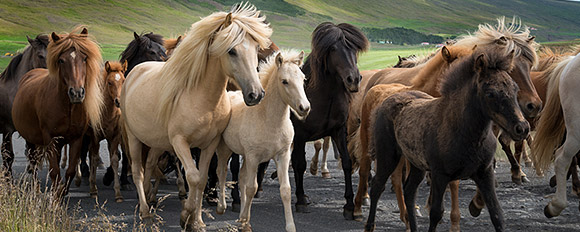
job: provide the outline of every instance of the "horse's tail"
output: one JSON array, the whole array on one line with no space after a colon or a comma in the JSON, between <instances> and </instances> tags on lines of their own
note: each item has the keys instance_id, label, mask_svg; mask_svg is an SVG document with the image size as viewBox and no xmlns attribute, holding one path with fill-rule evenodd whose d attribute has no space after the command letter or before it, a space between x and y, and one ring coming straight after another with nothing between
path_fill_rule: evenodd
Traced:
<instances>
[{"instance_id":1,"label":"horse's tail","mask_svg":"<svg viewBox=\"0 0 580 232\"><path fill-rule=\"evenodd\" d=\"M565 125L559 93L559 88L560 76L564 68L570 61L573 58L571 57L553 65L545 72L551 72L548 76L548 84L546 102L543 110L538 121L537 120L536 135L532 147L532 157L536 171L539 175L548 169L553 160L554 150L561 145L565 132Z\"/></svg>"}]
</instances>

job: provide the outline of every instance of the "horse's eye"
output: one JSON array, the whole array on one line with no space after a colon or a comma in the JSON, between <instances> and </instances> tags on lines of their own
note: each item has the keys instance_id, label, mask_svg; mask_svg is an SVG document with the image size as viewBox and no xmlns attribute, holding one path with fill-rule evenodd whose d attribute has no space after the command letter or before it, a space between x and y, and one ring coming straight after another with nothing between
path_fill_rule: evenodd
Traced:
<instances>
[{"instance_id":1,"label":"horse's eye","mask_svg":"<svg viewBox=\"0 0 580 232\"><path fill-rule=\"evenodd\" d=\"M284 85L288 85L288 81L287 80L283 80L282 82Z\"/></svg>"},{"instance_id":2,"label":"horse's eye","mask_svg":"<svg viewBox=\"0 0 580 232\"><path fill-rule=\"evenodd\" d=\"M87 57L85 57L84 59L83 57L83 62L86 62L87 61Z\"/></svg>"},{"instance_id":3,"label":"horse's eye","mask_svg":"<svg viewBox=\"0 0 580 232\"><path fill-rule=\"evenodd\" d=\"M487 94L486 92L486 97L489 98L495 98L495 94L492 92L488 92Z\"/></svg>"},{"instance_id":4,"label":"horse's eye","mask_svg":"<svg viewBox=\"0 0 580 232\"><path fill-rule=\"evenodd\" d=\"M114 85L110 82L108 82L108 85L110 86Z\"/></svg>"},{"instance_id":5,"label":"horse's eye","mask_svg":"<svg viewBox=\"0 0 580 232\"><path fill-rule=\"evenodd\" d=\"M64 62L64 60L63 59L59 59L58 62L59 64L63 64Z\"/></svg>"},{"instance_id":6,"label":"horse's eye","mask_svg":"<svg viewBox=\"0 0 580 232\"><path fill-rule=\"evenodd\" d=\"M150 51L151 56L152 55L153 55L157 54L153 51Z\"/></svg>"},{"instance_id":7,"label":"horse's eye","mask_svg":"<svg viewBox=\"0 0 580 232\"><path fill-rule=\"evenodd\" d=\"M231 56L236 56L237 54L235 50L233 49L232 49L228 51L228 54Z\"/></svg>"},{"instance_id":8,"label":"horse's eye","mask_svg":"<svg viewBox=\"0 0 580 232\"><path fill-rule=\"evenodd\" d=\"M44 59L46 58L42 55L38 55L38 58L40 59Z\"/></svg>"}]
</instances>

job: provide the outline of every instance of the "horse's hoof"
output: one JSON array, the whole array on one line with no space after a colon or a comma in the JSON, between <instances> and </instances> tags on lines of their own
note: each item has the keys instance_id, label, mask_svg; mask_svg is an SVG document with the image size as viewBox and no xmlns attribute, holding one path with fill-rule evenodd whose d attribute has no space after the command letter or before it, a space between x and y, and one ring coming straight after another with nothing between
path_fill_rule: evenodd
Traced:
<instances>
[{"instance_id":1,"label":"horse's hoof","mask_svg":"<svg viewBox=\"0 0 580 232\"><path fill-rule=\"evenodd\" d=\"M116 200L117 203L122 203L124 200L124 198L122 197L117 197Z\"/></svg>"},{"instance_id":2,"label":"horse's hoof","mask_svg":"<svg viewBox=\"0 0 580 232\"><path fill-rule=\"evenodd\" d=\"M522 178L512 176L512 182L518 185L522 185Z\"/></svg>"},{"instance_id":3,"label":"horse's hoof","mask_svg":"<svg viewBox=\"0 0 580 232\"><path fill-rule=\"evenodd\" d=\"M420 207L416 205L415 208L415 215L418 217L423 217L423 216L420 210Z\"/></svg>"},{"instance_id":4,"label":"horse's hoof","mask_svg":"<svg viewBox=\"0 0 580 232\"><path fill-rule=\"evenodd\" d=\"M556 180L556 176L552 176L554 177L551 177L549 183L550 187L555 187L557 183Z\"/></svg>"},{"instance_id":5,"label":"horse's hoof","mask_svg":"<svg viewBox=\"0 0 580 232\"><path fill-rule=\"evenodd\" d=\"M549 207L549 205L546 205L545 209L544 207L544 213L547 218L552 218L556 216L558 215L554 215L550 212Z\"/></svg>"},{"instance_id":6,"label":"horse's hoof","mask_svg":"<svg viewBox=\"0 0 580 232\"><path fill-rule=\"evenodd\" d=\"M374 224L370 224L369 226L369 224L365 224L365 232L370 232L374 231L375 227L375 226Z\"/></svg>"},{"instance_id":7,"label":"horse's hoof","mask_svg":"<svg viewBox=\"0 0 580 232\"><path fill-rule=\"evenodd\" d=\"M242 225L240 229L241 232L251 232L253 231L251 225L249 223L245 223L247 224Z\"/></svg>"},{"instance_id":8,"label":"horse's hoof","mask_svg":"<svg viewBox=\"0 0 580 232\"><path fill-rule=\"evenodd\" d=\"M262 192L263 194L263 190L261 191L256 191L255 196L254 194L254 198L260 198L261 194Z\"/></svg>"},{"instance_id":9,"label":"horse's hoof","mask_svg":"<svg viewBox=\"0 0 580 232\"><path fill-rule=\"evenodd\" d=\"M322 177L325 179L331 179L331 177L330 172L322 172Z\"/></svg>"},{"instance_id":10,"label":"horse's hoof","mask_svg":"<svg viewBox=\"0 0 580 232\"><path fill-rule=\"evenodd\" d=\"M362 222L364 218L364 217L361 211L357 212L356 211L353 213L354 219L355 221Z\"/></svg>"},{"instance_id":11,"label":"horse's hoof","mask_svg":"<svg viewBox=\"0 0 580 232\"><path fill-rule=\"evenodd\" d=\"M343 217L347 220L355 220L354 212L352 210L344 209L343 210Z\"/></svg>"},{"instance_id":12,"label":"horse's hoof","mask_svg":"<svg viewBox=\"0 0 580 232\"><path fill-rule=\"evenodd\" d=\"M239 203L232 203L232 211L238 213L239 213L241 208L241 204Z\"/></svg>"},{"instance_id":13,"label":"horse's hoof","mask_svg":"<svg viewBox=\"0 0 580 232\"><path fill-rule=\"evenodd\" d=\"M314 165L314 163L312 163L309 170L310 170L310 173L314 176L318 175L317 174L318 168L317 170L317 165Z\"/></svg>"},{"instance_id":14,"label":"horse's hoof","mask_svg":"<svg viewBox=\"0 0 580 232\"><path fill-rule=\"evenodd\" d=\"M449 231L452 232L460 232L461 230L460 231L460 226L458 225L453 225L451 226Z\"/></svg>"},{"instance_id":15,"label":"horse's hoof","mask_svg":"<svg viewBox=\"0 0 580 232\"><path fill-rule=\"evenodd\" d=\"M308 195L304 195L304 200L306 205L310 205L311 203L311 202Z\"/></svg>"},{"instance_id":16,"label":"horse's hoof","mask_svg":"<svg viewBox=\"0 0 580 232\"><path fill-rule=\"evenodd\" d=\"M216 213L220 215L223 215L224 214L226 210L225 207L221 207L219 205L216 209Z\"/></svg>"},{"instance_id":17,"label":"horse's hoof","mask_svg":"<svg viewBox=\"0 0 580 232\"><path fill-rule=\"evenodd\" d=\"M296 204L295 206L297 214L298 213L310 213L310 211L308 207L306 206L308 205L302 205L302 204L300 205Z\"/></svg>"},{"instance_id":18,"label":"horse's hoof","mask_svg":"<svg viewBox=\"0 0 580 232\"><path fill-rule=\"evenodd\" d=\"M106 186L110 186L114 179L114 175L113 170L111 167L109 167L106 172L104 176L103 177L103 184Z\"/></svg>"},{"instance_id":19,"label":"horse's hoof","mask_svg":"<svg viewBox=\"0 0 580 232\"><path fill-rule=\"evenodd\" d=\"M363 198L362 205L366 206L370 206L370 199L368 197L364 197L366 198Z\"/></svg>"},{"instance_id":20,"label":"horse's hoof","mask_svg":"<svg viewBox=\"0 0 580 232\"><path fill-rule=\"evenodd\" d=\"M271 179L276 179L277 177L277 171L274 171L271 175Z\"/></svg>"},{"instance_id":21,"label":"horse's hoof","mask_svg":"<svg viewBox=\"0 0 580 232\"><path fill-rule=\"evenodd\" d=\"M477 208L475 204L473 202L473 200L472 200L469 205L469 210L470 214L474 217L478 217L480 214L482 209Z\"/></svg>"},{"instance_id":22,"label":"horse's hoof","mask_svg":"<svg viewBox=\"0 0 580 232\"><path fill-rule=\"evenodd\" d=\"M531 181L526 177L528 176L522 176L521 178L521 182L524 183L528 183Z\"/></svg>"},{"instance_id":23,"label":"horse's hoof","mask_svg":"<svg viewBox=\"0 0 580 232\"><path fill-rule=\"evenodd\" d=\"M131 191L135 190L134 186L131 184L125 184L121 185L121 190L127 191Z\"/></svg>"}]
</instances>

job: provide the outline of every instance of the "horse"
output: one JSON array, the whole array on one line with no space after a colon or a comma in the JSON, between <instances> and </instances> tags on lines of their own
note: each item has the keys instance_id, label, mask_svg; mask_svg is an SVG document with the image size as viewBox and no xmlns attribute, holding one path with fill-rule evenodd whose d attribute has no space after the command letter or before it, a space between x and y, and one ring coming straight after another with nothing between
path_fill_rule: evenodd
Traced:
<instances>
[{"instance_id":1,"label":"horse","mask_svg":"<svg viewBox=\"0 0 580 232\"><path fill-rule=\"evenodd\" d=\"M14 155L12 143L12 136L15 131L11 113L13 100L18 88L18 84L22 76L27 72L36 68L46 68L46 48L49 42L48 35L37 35L35 39L32 39L27 36L27 40L29 44L23 51L12 59L4 71L0 75L0 131L3 135L1 150L3 162L3 168L6 172L4 173L8 176L12 176L12 164L14 160Z\"/></svg>"},{"instance_id":2,"label":"horse","mask_svg":"<svg viewBox=\"0 0 580 232\"><path fill-rule=\"evenodd\" d=\"M580 149L578 141L578 128L577 118L578 108L575 99L578 97L575 88L578 84L578 74L580 70L580 52L576 55L565 59L555 64L556 66L549 78L545 108L537 124L537 131L534 142L532 145L532 159L537 172L541 173L548 169L553 161L556 175L556 193L548 204L544 209L545 216L549 218L560 215L561 211L567 207L566 184L566 175L571 162Z\"/></svg>"},{"instance_id":3,"label":"horse","mask_svg":"<svg viewBox=\"0 0 580 232\"><path fill-rule=\"evenodd\" d=\"M502 231L504 222L501 207L496 197L492 162L497 144L491 129L493 121L515 139L522 140L528 135L529 125L518 106L517 97L518 86L507 73L514 68L514 50L506 55L503 49L480 49L471 55L453 64L445 76L440 90L441 98L435 98L423 92L417 91L406 91L392 95L382 102L374 111L370 124L370 131L373 135L369 148L377 162L377 173L372 182L371 193L371 206L369 216L364 231L373 231L375 226L374 222L378 201L388 178L398 165L401 156L410 161L410 173L405 186L405 203L407 207L414 207L417 188L424 178L426 171L431 171L432 206L430 210L430 224L429 231L435 231L443 213L442 200L445 189L450 181L465 178L472 178L482 192L489 209L491 219L496 231ZM417 231L417 226L414 210L408 212L410 231Z\"/></svg>"},{"instance_id":4,"label":"horse","mask_svg":"<svg viewBox=\"0 0 580 232\"><path fill-rule=\"evenodd\" d=\"M173 51L179 44L183 39L185 37L181 36L176 37L178 38L170 39L166 39L163 41L163 45L166 51L167 58L169 58L173 52Z\"/></svg>"},{"instance_id":5,"label":"horse","mask_svg":"<svg viewBox=\"0 0 580 232\"><path fill-rule=\"evenodd\" d=\"M12 116L15 128L26 141L28 148L27 156L29 160L28 172L36 173L36 164L47 154L50 167L49 171L54 190L66 195L75 174L75 169L78 164L83 135L89 126L97 130L101 130L101 110L104 98L101 89L102 84L100 70L102 60L100 50L96 42L89 36L86 27L77 35L78 28L67 34L58 35L53 32L50 36L50 42L47 48L47 69L34 69L25 74L20 82L18 91L15 96L12 111ZM60 171L59 164L61 147L66 144L70 145L70 157L62 189L58 190L60 178ZM35 151L37 147L42 150Z\"/></svg>"},{"instance_id":6,"label":"horse","mask_svg":"<svg viewBox=\"0 0 580 232\"><path fill-rule=\"evenodd\" d=\"M523 113L528 117L535 117L541 108L541 102L530 80L529 70L537 61L535 50L536 44L533 36L529 36L529 29L516 26L522 23L515 24L513 20L511 26L505 26L505 18L498 18L498 24L494 26L487 24L480 25L478 30L473 35L463 36L449 48L457 46L472 48L476 47L493 49L500 47L507 51L515 49L516 58L514 64L516 68L510 71L510 75L520 88L518 95L519 104L522 109L528 109ZM439 83L442 79L440 75L433 75L432 80L428 78L412 78L412 74L419 77L421 72L426 72L429 77L431 71L423 70L427 63L408 69L383 69L372 76L366 84L367 93L370 88L379 83L398 83L414 86L415 89L423 91L435 97L440 96L438 89ZM359 107L349 113L349 147L361 164L359 183L359 190L355 199L355 205L358 219L362 221L362 212L359 207L362 203L364 195L366 195L366 188L361 189L361 185L366 186L370 169L370 158L359 149L358 123L363 121L360 115L360 108L363 97L359 95L354 98L351 107ZM452 182L450 186L452 191L452 230L459 230L459 221L460 217L457 198L458 182ZM393 176L395 191L400 198L398 204L403 206L401 184L402 173L403 167L399 167ZM405 218L406 209L400 209L401 219ZM474 210L471 215L476 215Z\"/></svg>"},{"instance_id":7,"label":"horse","mask_svg":"<svg viewBox=\"0 0 580 232\"><path fill-rule=\"evenodd\" d=\"M107 141L112 170L118 170L120 154L118 148L122 143L121 133L119 125L119 120L121 116L120 103L120 98L121 88L125 80L124 74L127 68L127 60L122 64L119 62L106 61L104 69L102 83L103 88L104 104L102 114L103 119L102 126L102 130L94 130L90 127L84 136L88 136L90 141L89 150L91 160L89 180L90 192L91 197L97 197L96 176L96 170L99 157L100 140L106 139ZM115 198L116 202L123 202L123 197L120 191L121 187L117 171L113 171L114 181Z\"/></svg>"},{"instance_id":8,"label":"horse","mask_svg":"<svg viewBox=\"0 0 580 232\"><path fill-rule=\"evenodd\" d=\"M302 69L307 78L305 86L306 94L312 106L309 116L303 121L291 115L295 133L293 141L293 149L291 158L296 182L296 193L297 200L295 206L297 212L308 212L307 203L307 197L304 193L303 176L306 169L305 148L305 142L319 139L330 135L334 144L336 144L342 160L342 166L345 177L345 195L346 203L343 209L343 216L348 220L352 220L354 207L351 175L353 170L346 146L346 119L349 110L348 106L352 93L358 91L361 77L356 65L358 54L368 49L369 43L362 31L354 26L346 23L336 25L327 21L317 26L313 32L311 45L312 49ZM258 173L264 173L262 168Z\"/></svg>"},{"instance_id":9,"label":"horse","mask_svg":"<svg viewBox=\"0 0 580 232\"><path fill-rule=\"evenodd\" d=\"M126 77L134 67L139 64L148 61L162 61L167 59L166 50L164 46L164 41L162 36L151 32L144 34L139 35L135 31L133 34L134 38L128 45L126 49L121 53L120 58L120 62L124 62L127 61L128 65L125 74Z\"/></svg>"},{"instance_id":10,"label":"horse","mask_svg":"<svg viewBox=\"0 0 580 232\"><path fill-rule=\"evenodd\" d=\"M250 229L250 210L253 197L257 190L257 181L256 176L259 163L274 159L279 174L280 194L283 203L286 222L286 231L296 231L292 215L291 202L291 192L288 174L288 168L290 161L291 145L294 134L294 130L290 117L291 109L298 118L305 118L310 111L310 104L306 96L303 85L305 77L300 68L303 62L304 52L288 51L281 51L267 58L265 63L260 63L260 73L261 83L267 94L259 105L252 107L245 106L240 91L228 92L232 103L232 111L230 120L222 135L222 140L218 148L218 169L220 184L220 198L217 209L218 214L224 213L226 208L225 195L225 181L228 161L232 151L243 156L244 160L240 178L242 208L239 221L244 229Z\"/></svg>"},{"instance_id":11,"label":"horse","mask_svg":"<svg viewBox=\"0 0 580 232\"><path fill-rule=\"evenodd\" d=\"M221 139L221 134L227 125L231 114L230 103L225 90L229 76L234 77L241 87L245 104L250 106L258 104L264 96L264 91L259 82L257 71L257 54L259 47L268 47L272 30L269 25L264 23L265 17L252 5L247 3L231 12L217 12L205 17L193 24L183 40L167 62L146 62L136 66L129 74L123 87L120 102L122 113L123 133L129 149L133 178L139 197L139 211L143 218L151 218L144 189L148 189L149 183L142 181L151 178L143 175L145 169L150 169L155 166L160 154L166 151L174 152L182 163L189 186L189 194L181 212L180 221L182 228L205 228L201 217L202 195L207 179L209 163ZM198 171L192 159L190 148L199 147L201 151ZM151 148L146 158L146 164L144 168L141 152L144 145Z\"/></svg>"}]
</instances>

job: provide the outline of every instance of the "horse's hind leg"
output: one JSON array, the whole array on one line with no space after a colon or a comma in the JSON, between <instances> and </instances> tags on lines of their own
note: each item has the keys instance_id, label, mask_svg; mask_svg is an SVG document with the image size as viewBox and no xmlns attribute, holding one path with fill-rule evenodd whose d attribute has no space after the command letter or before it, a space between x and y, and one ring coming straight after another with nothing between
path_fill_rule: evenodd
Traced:
<instances>
[{"instance_id":1,"label":"horse's hind leg","mask_svg":"<svg viewBox=\"0 0 580 232\"><path fill-rule=\"evenodd\" d=\"M364 217L362 213L362 206L364 198L368 191L368 184L369 184L368 180L370 175L371 167L371 158L364 150L359 161L360 165L359 170L359 183L358 185L354 203L355 203L354 215L354 219L358 221L362 221Z\"/></svg>"},{"instance_id":2,"label":"horse's hind leg","mask_svg":"<svg viewBox=\"0 0 580 232\"><path fill-rule=\"evenodd\" d=\"M476 184L482 196L484 201L487 206L491 219L496 231L503 231L504 227L503 228L504 223L503 212L499 203L497 199L495 188L495 180L493 168L489 167L483 170L482 170L475 174L472 178Z\"/></svg>"},{"instance_id":3,"label":"horse's hind leg","mask_svg":"<svg viewBox=\"0 0 580 232\"><path fill-rule=\"evenodd\" d=\"M3 166L5 173L4 173L6 177L11 177L12 175L12 167L14 159L14 155L12 142L12 138L13 132L3 133L3 139L1 147L1 150L3 162Z\"/></svg>"},{"instance_id":4,"label":"horse's hind leg","mask_svg":"<svg viewBox=\"0 0 580 232\"><path fill-rule=\"evenodd\" d=\"M98 193L97 187L96 184L96 172L98 164L99 158L98 159L99 153L99 142L97 138L92 138L91 136L91 141L89 147L90 168L89 173L89 182L90 190L89 192L91 197L96 198Z\"/></svg>"},{"instance_id":5,"label":"horse's hind leg","mask_svg":"<svg viewBox=\"0 0 580 232\"><path fill-rule=\"evenodd\" d=\"M408 218L407 208L405 204L405 199L403 195L403 181L404 169L406 161L405 157L401 157L397 166L395 170L391 176L391 181L395 192L400 213L400 218L403 223L405 223L407 229L410 229L409 225Z\"/></svg>"},{"instance_id":6,"label":"horse's hind leg","mask_svg":"<svg viewBox=\"0 0 580 232\"><path fill-rule=\"evenodd\" d=\"M580 197L580 180L578 176L578 155L580 155L580 153L577 153L573 158L569 170L570 174L571 172L572 180L572 193Z\"/></svg>"},{"instance_id":7,"label":"horse's hind leg","mask_svg":"<svg viewBox=\"0 0 580 232\"><path fill-rule=\"evenodd\" d=\"M442 218L444 211L443 202L443 198L446 188L450 181L448 177L444 175L439 174L435 172L431 172L431 200L432 202L429 216L430 220L429 231L435 231L438 224ZM409 185L418 185L415 180L419 180L420 175L421 171L413 166L411 166L411 174L409 180L405 189L405 195L408 188L406 187L413 188ZM413 216L414 212L411 210L409 214L410 223L412 232L416 230L416 221L414 221ZM406 199L407 206L414 206L410 204L410 201ZM412 197L415 195L410 193L407 196ZM423 174L424 177L424 171Z\"/></svg>"},{"instance_id":8,"label":"horse's hind leg","mask_svg":"<svg viewBox=\"0 0 580 232\"><path fill-rule=\"evenodd\" d=\"M158 165L159 157L165 152L162 150L154 148L150 148L147 158L144 173L144 188L146 195L148 198L148 203L153 206L157 205L157 200L156 196L160 181L163 176L163 174L159 169ZM155 183L152 187L151 183L151 179L154 174L155 178Z\"/></svg>"},{"instance_id":9,"label":"horse's hind leg","mask_svg":"<svg viewBox=\"0 0 580 232\"><path fill-rule=\"evenodd\" d=\"M325 137L323 140L323 146L322 151L323 149L323 154L321 162L322 162L321 169L321 173L322 177L326 179L330 179L331 178L330 173L327 167L327 157L330 145L330 137Z\"/></svg>"},{"instance_id":10,"label":"horse's hind leg","mask_svg":"<svg viewBox=\"0 0 580 232\"><path fill-rule=\"evenodd\" d=\"M566 185L566 176L571 162L573 157L580 149L580 142L571 133L569 129L566 136L566 140L562 146L556 150L555 157L554 165L556 174L556 178L557 188L556 193L551 202L545 207L544 212L545 216L549 218L560 215L561 211L567 206Z\"/></svg>"},{"instance_id":11,"label":"horse's hind leg","mask_svg":"<svg viewBox=\"0 0 580 232\"><path fill-rule=\"evenodd\" d=\"M231 155L230 168L232 175L232 180L234 183L232 191L231 189L232 205L232 211L235 212L240 212L241 204L239 186L239 178L240 160L239 162L240 156L234 153Z\"/></svg>"},{"instance_id":12,"label":"horse's hind leg","mask_svg":"<svg viewBox=\"0 0 580 232\"><path fill-rule=\"evenodd\" d=\"M123 197L121 193L121 186L118 171L120 154L118 148L120 139L121 139L119 135L115 138L107 140L108 142L108 149L110 156L110 161L113 172L114 183L115 199L117 203L123 202Z\"/></svg>"},{"instance_id":13,"label":"horse's hind leg","mask_svg":"<svg viewBox=\"0 0 580 232\"><path fill-rule=\"evenodd\" d=\"M415 167L411 163L410 167L407 167L410 171L404 186L404 198L405 204L407 209L413 209L416 204L416 192L419 185L423 181L426 172ZM417 224L416 219L415 210L407 210L407 218L409 225L410 231L417 231ZM436 211L438 209L434 205L438 204L436 200L437 198L436 192L434 192L433 204L431 208L431 212L434 212L434 207ZM443 187L443 192L445 191L446 183ZM432 182L431 188L433 188L433 177ZM431 221L433 221L432 215L431 213ZM441 205L440 201L439 205Z\"/></svg>"}]
</instances>

